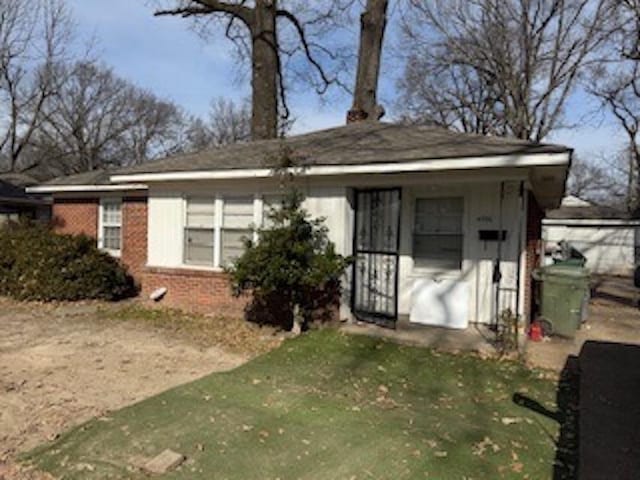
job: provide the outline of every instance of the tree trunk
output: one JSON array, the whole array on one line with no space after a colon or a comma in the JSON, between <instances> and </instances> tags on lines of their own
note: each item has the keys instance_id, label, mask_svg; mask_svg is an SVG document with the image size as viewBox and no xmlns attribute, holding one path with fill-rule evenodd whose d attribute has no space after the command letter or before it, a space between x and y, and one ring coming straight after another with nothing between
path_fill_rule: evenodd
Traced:
<instances>
[{"instance_id":1,"label":"tree trunk","mask_svg":"<svg viewBox=\"0 0 640 480\"><path fill-rule=\"evenodd\" d=\"M384 33L386 25L386 15L388 0L367 0L365 12L361 16L361 25L357 75L352 108L348 113L347 119L348 123L361 120L367 120L378 121L384 114L384 110L377 102L377 90Z\"/></svg>"},{"instance_id":2,"label":"tree trunk","mask_svg":"<svg viewBox=\"0 0 640 480\"><path fill-rule=\"evenodd\" d=\"M629 211L634 218L640 218L640 150L635 142L635 138L631 138L631 142L629 156L630 154L629 179L630 189L629 202Z\"/></svg>"},{"instance_id":3,"label":"tree trunk","mask_svg":"<svg viewBox=\"0 0 640 480\"><path fill-rule=\"evenodd\" d=\"M277 93L278 58L276 28L276 0L256 0L254 11L255 15L252 27L252 123L251 127L253 140L277 138Z\"/></svg>"}]
</instances>

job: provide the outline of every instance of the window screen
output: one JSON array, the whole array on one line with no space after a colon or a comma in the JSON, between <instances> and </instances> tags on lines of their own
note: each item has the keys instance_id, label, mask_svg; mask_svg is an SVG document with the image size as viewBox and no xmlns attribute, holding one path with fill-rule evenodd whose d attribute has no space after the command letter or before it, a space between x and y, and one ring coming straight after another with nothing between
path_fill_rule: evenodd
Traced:
<instances>
[{"instance_id":1,"label":"window screen","mask_svg":"<svg viewBox=\"0 0 640 480\"><path fill-rule=\"evenodd\" d=\"M243 238L252 236L252 231L251 227L254 217L254 204L253 197L229 197L224 199L221 239L222 239L221 262L223 266L229 265L233 260L241 255L244 249Z\"/></svg>"},{"instance_id":2,"label":"window screen","mask_svg":"<svg viewBox=\"0 0 640 480\"><path fill-rule=\"evenodd\" d=\"M184 234L184 240L185 244L184 253L184 261L189 264L204 265L209 265L213 266L214 262L215 200L212 198L187 198L186 215L186 222Z\"/></svg>"},{"instance_id":3,"label":"window screen","mask_svg":"<svg viewBox=\"0 0 640 480\"><path fill-rule=\"evenodd\" d=\"M414 265L417 267L443 269L460 269L462 264L463 238L462 226L463 218L463 198L423 198L416 200L415 209L413 243L413 251Z\"/></svg>"},{"instance_id":4,"label":"window screen","mask_svg":"<svg viewBox=\"0 0 640 480\"><path fill-rule=\"evenodd\" d=\"M121 209L121 201L118 199L107 199L102 201L102 217L101 222L102 226L101 239L101 245L104 249L118 252L121 248L121 226L122 222Z\"/></svg>"}]
</instances>

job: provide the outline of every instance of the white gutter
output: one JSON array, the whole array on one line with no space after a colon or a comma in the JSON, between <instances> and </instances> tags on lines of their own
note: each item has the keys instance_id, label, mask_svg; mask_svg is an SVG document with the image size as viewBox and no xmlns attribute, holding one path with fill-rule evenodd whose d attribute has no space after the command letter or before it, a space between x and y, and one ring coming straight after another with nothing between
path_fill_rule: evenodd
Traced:
<instances>
[{"instance_id":1,"label":"white gutter","mask_svg":"<svg viewBox=\"0 0 640 480\"><path fill-rule=\"evenodd\" d=\"M624 220L626 219L543 219L542 224L545 226L583 226L581 227L598 226L640 226L640 220L634 219Z\"/></svg>"},{"instance_id":2,"label":"white gutter","mask_svg":"<svg viewBox=\"0 0 640 480\"><path fill-rule=\"evenodd\" d=\"M118 191L141 190L148 190L147 186L143 184L128 184L126 185L44 185L29 187L25 189L27 193L50 193L83 192L105 192Z\"/></svg>"},{"instance_id":3,"label":"white gutter","mask_svg":"<svg viewBox=\"0 0 640 480\"><path fill-rule=\"evenodd\" d=\"M355 165L332 165L289 168L286 172L307 176L325 176L355 174L370 174L416 172L428 172L448 170L459 170L493 168L550 166L557 166L568 165L570 161L570 152L562 153L477 157L423 160L408 162L382 163ZM209 180L230 179L265 178L273 176L273 169L267 168L250 169L209 170L176 172L146 173L111 175L110 180L115 183L124 182L184 181L191 180Z\"/></svg>"}]
</instances>

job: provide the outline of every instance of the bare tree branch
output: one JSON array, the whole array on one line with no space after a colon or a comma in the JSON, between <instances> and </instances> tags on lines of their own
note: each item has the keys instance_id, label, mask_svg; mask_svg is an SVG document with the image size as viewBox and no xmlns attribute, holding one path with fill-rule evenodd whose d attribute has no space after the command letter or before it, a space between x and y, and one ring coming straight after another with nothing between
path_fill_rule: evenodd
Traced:
<instances>
[{"instance_id":1,"label":"bare tree branch","mask_svg":"<svg viewBox=\"0 0 640 480\"><path fill-rule=\"evenodd\" d=\"M406 45L415 44L408 56L404 75L399 84L402 93L400 109L406 116L424 110L423 119L461 130L512 136L537 141L544 139L553 129L562 126L564 110L568 99L591 63L600 61L607 38L613 27L613 15L607 4L612 0L506 0L498 2L493 0L436 0L429 2L411 0L412 8L403 20L403 39Z\"/></svg>"}]
</instances>

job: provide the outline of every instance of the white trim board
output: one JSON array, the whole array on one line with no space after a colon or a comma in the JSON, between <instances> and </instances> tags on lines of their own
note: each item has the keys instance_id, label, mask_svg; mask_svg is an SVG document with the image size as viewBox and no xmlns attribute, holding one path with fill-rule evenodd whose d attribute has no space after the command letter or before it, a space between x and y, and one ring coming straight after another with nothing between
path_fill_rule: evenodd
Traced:
<instances>
[{"instance_id":1,"label":"white trim board","mask_svg":"<svg viewBox=\"0 0 640 480\"><path fill-rule=\"evenodd\" d=\"M120 185L42 185L25 188L27 193L54 193L77 192L104 192L119 191L142 190L148 190L147 186L143 184L137 184Z\"/></svg>"},{"instance_id":2,"label":"white trim board","mask_svg":"<svg viewBox=\"0 0 640 480\"><path fill-rule=\"evenodd\" d=\"M355 174L368 174L415 172L426 172L450 170L460 170L515 167L558 166L570 164L570 153L516 155L419 160L418 161L353 165L331 165L303 167L288 169L288 172L306 176L325 176ZM267 168L252 169L204 170L199 171L146 173L112 175L110 179L113 183L198 180L261 178L273 176L273 169Z\"/></svg>"},{"instance_id":3,"label":"white trim board","mask_svg":"<svg viewBox=\"0 0 640 480\"><path fill-rule=\"evenodd\" d=\"M608 219L543 219L542 224L545 226L566 226L589 227L595 227L599 226L606 227L635 227L640 226L640 220Z\"/></svg>"}]
</instances>

